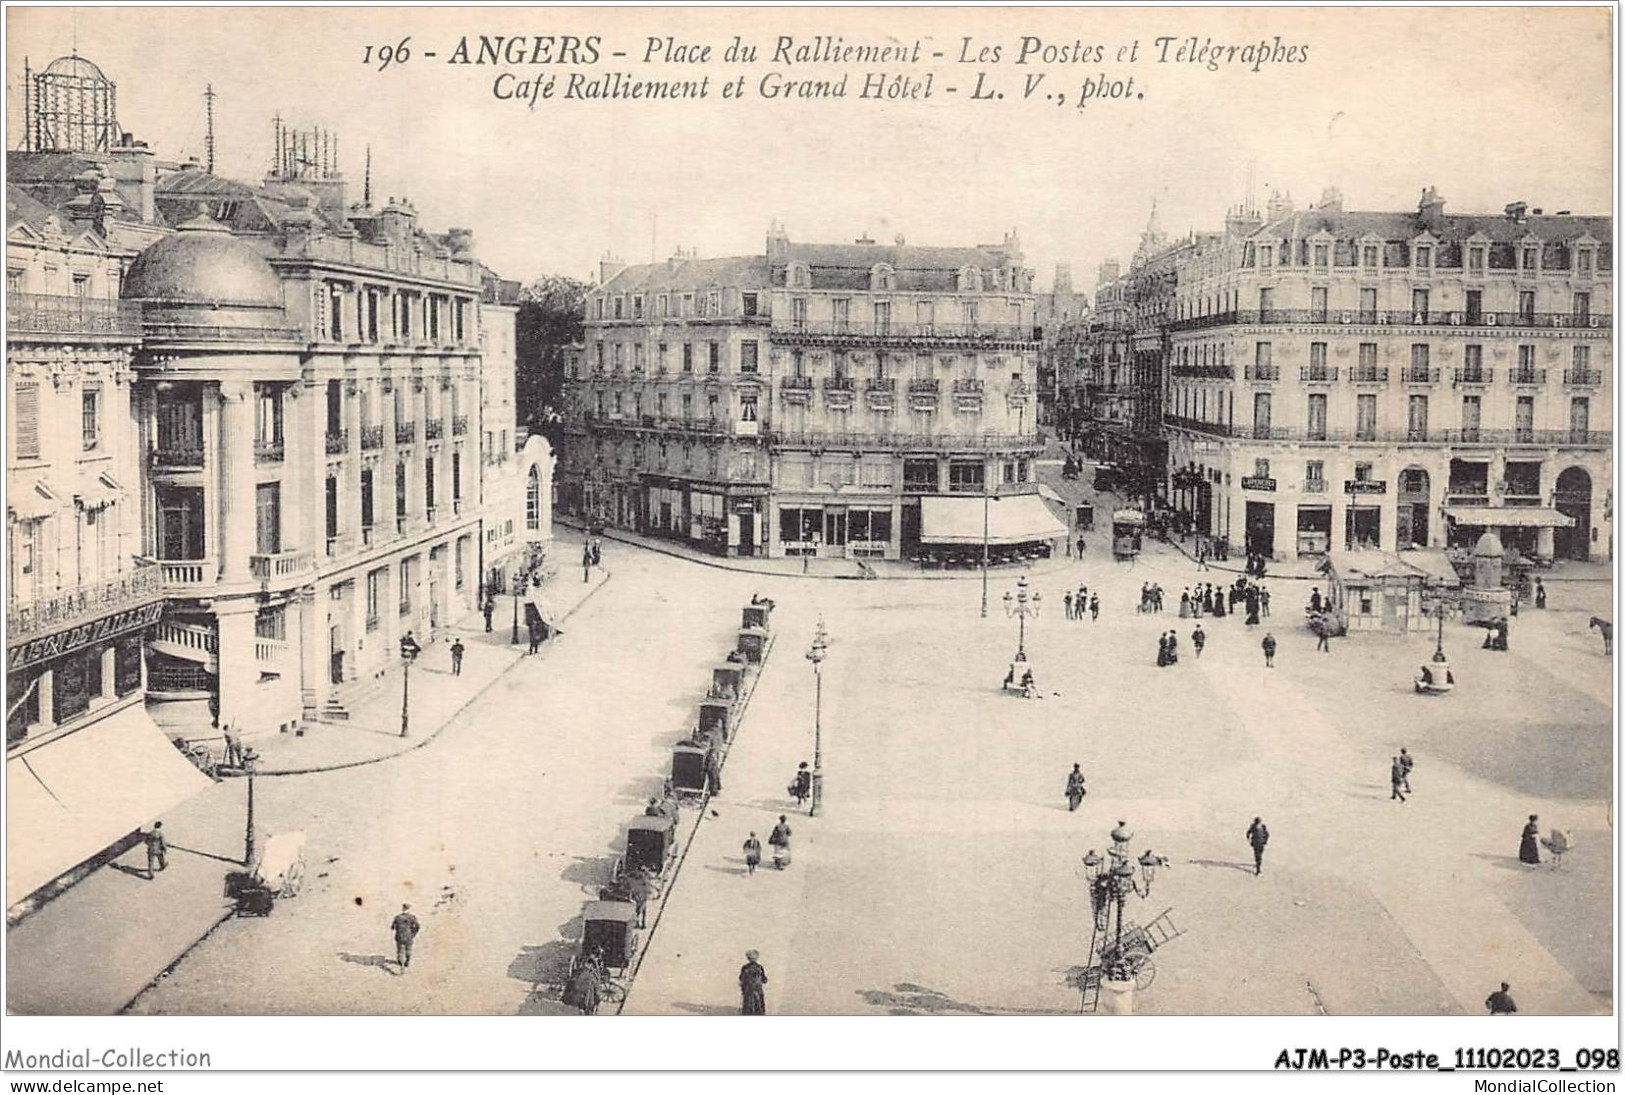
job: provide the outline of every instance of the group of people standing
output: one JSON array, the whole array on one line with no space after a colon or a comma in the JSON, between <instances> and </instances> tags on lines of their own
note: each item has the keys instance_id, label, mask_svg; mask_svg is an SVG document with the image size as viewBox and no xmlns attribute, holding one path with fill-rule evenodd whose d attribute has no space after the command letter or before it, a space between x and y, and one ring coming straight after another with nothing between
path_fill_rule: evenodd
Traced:
<instances>
[{"instance_id":1,"label":"group of people standing","mask_svg":"<svg viewBox=\"0 0 1625 1095\"><path fill-rule=\"evenodd\" d=\"M1062 596L1067 620L1082 620L1087 614L1092 621L1098 620L1100 610L1098 592L1091 594L1087 585L1080 584L1075 595L1070 590Z\"/></svg>"},{"instance_id":2,"label":"group of people standing","mask_svg":"<svg viewBox=\"0 0 1625 1095\"><path fill-rule=\"evenodd\" d=\"M1160 585L1146 583L1142 585L1139 605L1137 611L1141 613L1154 613L1163 611L1164 591Z\"/></svg>"}]
</instances>

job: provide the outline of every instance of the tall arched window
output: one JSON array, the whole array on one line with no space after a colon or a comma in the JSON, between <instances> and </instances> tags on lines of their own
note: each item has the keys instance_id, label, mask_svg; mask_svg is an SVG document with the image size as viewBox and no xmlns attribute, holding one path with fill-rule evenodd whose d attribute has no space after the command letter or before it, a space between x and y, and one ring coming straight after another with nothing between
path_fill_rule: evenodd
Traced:
<instances>
[{"instance_id":1,"label":"tall arched window","mask_svg":"<svg viewBox=\"0 0 1625 1095\"><path fill-rule=\"evenodd\" d=\"M534 532L539 531L541 510L541 489L539 469L534 463L529 470L527 478L526 503L526 518L527 530Z\"/></svg>"}]
</instances>

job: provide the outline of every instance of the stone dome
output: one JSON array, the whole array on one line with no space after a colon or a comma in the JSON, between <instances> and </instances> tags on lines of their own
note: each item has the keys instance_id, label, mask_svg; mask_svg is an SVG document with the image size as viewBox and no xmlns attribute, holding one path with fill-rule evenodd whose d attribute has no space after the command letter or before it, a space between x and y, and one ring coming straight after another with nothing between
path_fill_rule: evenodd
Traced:
<instances>
[{"instance_id":1,"label":"stone dome","mask_svg":"<svg viewBox=\"0 0 1625 1095\"><path fill-rule=\"evenodd\" d=\"M249 243L235 236L230 229L204 214L180 226L176 233L148 247L138 255L125 278L121 295L126 299L180 307L283 310L282 282L263 256Z\"/></svg>"},{"instance_id":2,"label":"stone dome","mask_svg":"<svg viewBox=\"0 0 1625 1095\"><path fill-rule=\"evenodd\" d=\"M1503 545L1500 539L1494 531L1486 531L1478 540L1473 550L1473 556L1477 558L1502 558L1505 553Z\"/></svg>"}]
</instances>

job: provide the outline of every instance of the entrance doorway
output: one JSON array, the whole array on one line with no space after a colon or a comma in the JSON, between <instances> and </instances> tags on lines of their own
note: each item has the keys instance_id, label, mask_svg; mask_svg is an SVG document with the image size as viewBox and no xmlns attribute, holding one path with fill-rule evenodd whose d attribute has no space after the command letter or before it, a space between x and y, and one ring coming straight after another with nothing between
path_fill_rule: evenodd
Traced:
<instances>
[{"instance_id":1,"label":"entrance doorway","mask_svg":"<svg viewBox=\"0 0 1625 1095\"><path fill-rule=\"evenodd\" d=\"M1396 544L1401 549L1427 547L1429 542L1430 490L1430 477L1425 469L1415 467L1405 469L1400 473L1396 522Z\"/></svg>"},{"instance_id":2,"label":"entrance doorway","mask_svg":"<svg viewBox=\"0 0 1625 1095\"><path fill-rule=\"evenodd\" d=\"M1274 503L1247 501L1246 506L1246 526L1245 537L1246 551L1250 554L1259 554L1274 558Z\"/></svg>"},{"instance_id":3,"label":"entrance doorway","mask_svg":"<svg viewBox=\"0 0 1625 1095\"><path fill-rule=\"evenodd\" d=\"M330 683L334 685L342 685L344 681L344 661L345 653L343 648L342 629L333 625L330 629Z\"/></svg>"},{"instance_id":4,"label":"entrance doorway","mask_svg":"<svg viewBox=\"0 0 1625 1095\"><path fill-rule=\"evenodd\" d=\"M1381 509L1375 506L1359 506L1351 504L1346 512L1346 525L1345 548L1351 550L1362 547L1376 547L1380 545Z\"/></svg>"},{"instance_id":5,"label":"entrance doorway","mask_svg":"<svg viewBox=\"0 0 1625 1095\"><path fill-rule=\"evenodd\" d=\"M739 532L738 554L742 557L749 557L754 555L754 551L756 536L756 524L754 511L745 510L737 513Z\"/></svg>"},{"instance_id":6,"label":"entrance doorway","mask_svg":"<svg viewBox=\"0 0 1625 1095\"><path fill-rule=\"evenodd\" d=\"M1561 558L1584 560L1588 558L1591 532L1590 514L1592 486L1590 474L1580 467L1569 467L1558 476L1554 493L1555 509L1574 520L1573 527L1554 529L1554 553Z\"/></svg>"},{"instance_id":7,"label":"entrance doorway","mask_svg":"<svg viewBox=\"0 0 1625 1095\"><path fill-rule=\"evenodd\" d=\"M847 538L847 512L843 509L826 509L824 513L824 534L823 541L826 555L836 557L844 557Z\"/></svg>"}]
</instances>

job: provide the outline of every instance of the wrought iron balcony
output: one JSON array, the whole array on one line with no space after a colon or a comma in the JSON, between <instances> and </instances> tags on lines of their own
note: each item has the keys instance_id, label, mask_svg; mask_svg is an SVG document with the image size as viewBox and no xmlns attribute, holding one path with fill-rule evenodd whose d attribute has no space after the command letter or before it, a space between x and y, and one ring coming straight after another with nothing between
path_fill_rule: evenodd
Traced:
<instances>
[{"instance_id":1,"label":"wrought iron balcony","mask_svg":"<svg viewBox=\"0 0 1625 1095\"><path fill-rule=\"evenodd\" d=\"M842 376L825 377L822 384L825 391L839 391L850 392L855 391L856 383L853 378Z\"/></svg>"},{"instance_id":2,"label":"wrought iron balcony","mask_svg":"<svg viewBox=\"0 0 1625 1095\"><path fill-rule=\"evenodd\" d=\"M1323 479L1305 479L1300 486L1303 493L1325 493L1327 489L1327 481Z\"/></svg>"},{"instance_id":3,"label":"wrought iron balcony","mask_svg":"<svg viewBox=\"0 0 1625 1095\"><path fill-rule=\"evenodd\" d=\"M1030 344L1040 340L1031 326L983 323L939 323L911 324L889 321L792 322L771 331L770 338L774 343L795 345L802 344L937 345L968 344Z\"/></svg>"},{"instance_id":4,"label":"wrought iron balcony","mask_svg":"<svg viewBox=\"0 0 1625 1095\"><path fill-rule=\"evenodd\" d=\"M1280 367L1273 365L1259 365L1255 364L1246 366L1244 372L1244 379L1251 381L1278 381L1280 377Z\"/></svg>"},{"instance_id":5,"label":"wrought iron balcony","mask_svg":"<svg viewBox=\"0 0 1625 1095\"><path fill-rule=\"evenodd\" d=\"M121 337L137 341L143 333L141 306L132 302L83 298L78 296L11 292L6 297L8 337L27 336L55 336L62 337L85 336Z\"/></svg>"},{"instance_id":6,"label":"wrought iron balcony","mask_svg":"<svg viewBox=\"0 0 1625 1095\"><path fill-rule=\"evenodd\" d=\"M1173 376L1178 377L1200 379L1234 379L1234 367L1229 365L1207 364L1203 365L1177 365L1172 367L1170 371Z\"/></svg>"},{"instance_id":7,"label":"wrought iron balcony","mask_svg":"<svg viewBox=\"0 0 1625 1095\"><path fill-rule=\"evenodd\" d=\"M780 388L787 390L803 389L809 391L813 388L813 378L809 376L798 376L785 376L780 379Z\"/></svg>"},{"instance_id":8,"label":"wrought iron balcony","mask_svg":"<svg viewBox=\"0 0 1625 1095\"><path fill-rule=\"evenodd\" d=\"M444 430L444 423L442 419L435 418L431 418L424 421L425 438L430 441L442 439Z\"/></svg>"},{"instance_id":9,"label":"wrought iron balcony","mask_svg":"<svg viewBox=\"0 0 1625 1095\"><path fill-rule=\"evenodd\" d=\"M1515 386L1539 386L1545 384L1547 373L1545 369L1518 366L1508 369L1508 383Z\"/></svg>"},{"instance_id":10,"label":"wrought iron balcony","mask_svg":"<svg viewBox=\"0 0 1625 1095\"><path fill-rule=\"evenodd\" d=\"M285 458L284 442L282 438L266 439L256 439L255 446L255 458L257 463L281 463Z\"/></svg>"},{"instance_id":11,"label":"wrought iron balcony","mask_svg":"<svg viewBox=\"0 0 1625 1095\"><path fill-rule=\"evenodd\" d=\"M1300 381L1306 383L1335 383L1338 379L1339 368L1335 366L1311 366L1300 366Z\"/></svg>"},{"instance_id":12,"label":"wrought iron balcony","mask_svg":"<svg viewBox=\"0 0 1625 1095\"><path fill-rule=\"evenodd\" d=\"M384 426L380 425L363 426L361 434L361 449L366 450L374 450L381 449L384 444Z\"/></svg>"},{"instance_id":13,"label":"wrought iron balcony","mask_svg":"<svg viewBox=\"0 0 1625 1095\"><path fill-rule=\"evenodd\" d=\"M1467 368L1455 369L1453 377L1453 387L1467 386L1488 385L1493 382L1494 374L1494 368Z\"/></svg>"},{"instance_id":14,"label":"wrought iron balcony","mask_svg":"<svg viewBox=\"0 0 1625 1095\"><path fill-rule=\"evenodd\" d=\"M468 417L465 415L455 415L452 420L452 432L453 436L465 436L468 431Z\"/></svg>"},{"instance_id":15,"label":"wrought iron balcony","mask_svg":"<svg viewBox=\"0 0 1625 1095\"><path fill-rule=\"evenodd\" d=\"M340 455L348 451L349 433L348 429L340 429L335 431L331 430L325 434L325 450L327 455Z\"/></svg>"},{"instance_id":16,"label":"wrought iron balcony","mask_svg":"<svg viewBox=\"0 0 1625 1095\"><path fill-rule=\"evenodd\" d=\"M1433 385L1438 383L1440 379L1440 370L1436 368L1409 366L1401 369L1400 376L1401 383L1413 385Z\"/></svg>"},{"instance_id":17,"label":"wrought iron balcony","mask_svg":"<svg viewBox=\"0 0 1625 1095\"><path fill-rule=\"evenodd\" d=\"M397 422L395 433L397 445L405 445L414 443L416 439L416 422Z\"/></svg>"},{"instance_id":18,"label":"wrought iron balcony","mask_svg":"<svg viewBox=\"0 0 1625 1095\"><path fill-rule=\"evenodd\" d=\"M1603 375L1601 371L1592 369L1565 369L1564 374L1564 385L1569 386L1601 386Z\"/></svg>"},{"instance_id":19,"label":"wrought iron balcony","mask_svg":"<svg viewBox=\"0 0 1625 1095\"><path fill-rule=\"evenodd\" d=\"M905 433L805 431L768 431L765 435L770 445L780 448L799 449L803 448L860 451L977 452L1018 450L1038 447L1039 442L1036 434L1015 434L991 432L956 434L952 432L934 433Z\"/></svg>"},{"instance_id":20,"label":"wrought iron balcony","mask_svg":"<svg viewBox=\"0 0 1625 1095\"><path fill-rule=\"evenodd\" d=\"M1611 329L1611 315L1562 313L1332 309L1271 309L1267 310L1236 310L1171 321L1169 331L1174 332L1238 325L1417 326L1484 328L1556 328Z\"/></svg>"},{"instance_id":21,"label":"wrought iron balcony","mask_svg":"<svg viewBox=\"0 0 1625 1095\"><path fill-rule=\"evenodd\" d=\"M149 450L149 466L155 470L168 469L185 469L202 468L204 461L204 451L201 438L194 441L179 444L162 442Z\"/></svg>"},{"instance_id":22,"label":"wrought iron balcony","mask_svg":"<svg viewBox=\"0 0 1625 1095\"><path fill-rule=\"evenodd\" d=\"M78 586L8 606L7 621L8 642L15 644L20 639L61 629L160 600L164 593L162 568L148 560L137 560L133 570L108 580Z\"/></svg>"},{"instance_id":23,"label":"wrought iron balcony","mask_svg":"<svg viewBox=\"0 0 1625 1095\"><path fill-rule=\"evenodd\" d=\"M1388 366L1356 366L1349 371L1348 379L1352 384L1386 384L1391 376Z\"/></svg>"}]
</instances>

